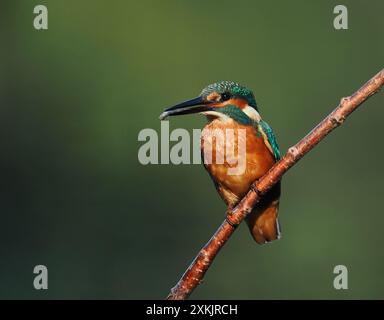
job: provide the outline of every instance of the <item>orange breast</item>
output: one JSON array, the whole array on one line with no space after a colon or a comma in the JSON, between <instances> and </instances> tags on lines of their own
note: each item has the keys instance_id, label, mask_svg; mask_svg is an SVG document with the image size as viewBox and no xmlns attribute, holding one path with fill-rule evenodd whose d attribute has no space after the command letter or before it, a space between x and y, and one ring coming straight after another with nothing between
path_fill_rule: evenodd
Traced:
<instances>
[{"instance_id":1,"label":"orange breast","mask_svg":"<svg viewBox=\"0 0 384 320\"><path fill-rule=\"evenodd\" d=\"M217 119L207 124L202 132L201 143L202 153L204 164L216 184L218 191L224 200L229 205L233 205L244 196L253 182L265 174L274 164L275 160L271 152L265 144L262 135L257 135L256 129L252 126L248 126L242 125L232 120L224 121Z\"/></svg>"}]
</instances>

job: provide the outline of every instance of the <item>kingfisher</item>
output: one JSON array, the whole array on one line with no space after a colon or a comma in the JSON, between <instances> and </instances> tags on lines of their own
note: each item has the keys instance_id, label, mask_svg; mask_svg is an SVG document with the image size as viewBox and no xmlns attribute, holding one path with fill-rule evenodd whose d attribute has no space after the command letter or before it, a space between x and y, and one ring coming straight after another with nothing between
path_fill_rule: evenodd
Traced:
<instances>
[{"instance_id":1,"label":"kingfisher","mask_svg":"<svg viewBox=\"0 0 384 320\"><path fill-rule=\"evenodd\" d=\"M250 89L235 82L229 81L220 81L204 88L198 97L178 104L166 109L160 116L161 121L170 116L182 115L195 113L204 114L207 118L208 122L202 131L200 144L203 163L211 178L219 194L228 207L226 214L230 214L232 210L250 189L252 184L264 175L280 158L280 151L274 134L270 126L261 118L254 94ZM281 238L281 231L278 216L280 193L280 181L270 190L252 210L246 219L251 235L257 243L262 244ZM214 161L228 146L238 151L240 142L245 145L245 152L242 156L245 167L239 174L230 174L228 169L234 166L233 161L224 156L224 161ZM219 130L225 133L227 129L231 129L235 133L230 140L225 134L223 148L218 147L218 139L212 140L213 134ZM204 148L213 148L212 154L217 156L212 157L211 161L207 161ZM239 132L245 133L243 142Z\"/></svg>"}]
</instances>

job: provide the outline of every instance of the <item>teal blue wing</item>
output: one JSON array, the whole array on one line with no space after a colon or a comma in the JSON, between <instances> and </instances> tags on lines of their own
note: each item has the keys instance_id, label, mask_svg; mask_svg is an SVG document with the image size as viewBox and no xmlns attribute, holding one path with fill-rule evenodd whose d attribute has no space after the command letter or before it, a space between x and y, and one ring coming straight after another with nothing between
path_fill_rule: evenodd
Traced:
<instances>
[{"instance_id":1,"label":"teal blue wing","mask_svg":"<svg viewBox=\"0 0 384 320\"><path fill-rule=\"evenodd\" d=\"M258 123L259 126L265 135L273 151L273 154L276 161L280 160L281 156L279 148L274 134L272 129L271 128L268 124L268 123L262 120L261 119Z\"/></svg>"}]
</instances>

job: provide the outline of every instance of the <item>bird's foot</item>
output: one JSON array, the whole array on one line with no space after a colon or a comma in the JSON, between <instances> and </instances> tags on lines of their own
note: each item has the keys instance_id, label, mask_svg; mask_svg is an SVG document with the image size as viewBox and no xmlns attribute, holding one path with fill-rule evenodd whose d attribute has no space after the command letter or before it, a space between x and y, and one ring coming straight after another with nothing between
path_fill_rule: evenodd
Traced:
<instances>
[{"instance_id":1,"label":"bird's foot","mask_svg":"<svg viewBox=\"0 0 384 320\"><path fill-rule=\"evenodd\" d=\"M239 225L236 222L232 221L233 209L235 207L229 206L228 207L226 211L225 218L228 224L232 226L234 228L235 228Z\"/></svg>"},{"instance_id":2,"label":"bird's foot","mask_svg":"<svg viewBox=\"0 0 384 320\"><path fill-rule=\"evenodd\" d=\"M233 208L235 207L231 206L228 206L226 211L225 213L225 217L230 216L233 214Z\"/></svg>"}]
</instances>

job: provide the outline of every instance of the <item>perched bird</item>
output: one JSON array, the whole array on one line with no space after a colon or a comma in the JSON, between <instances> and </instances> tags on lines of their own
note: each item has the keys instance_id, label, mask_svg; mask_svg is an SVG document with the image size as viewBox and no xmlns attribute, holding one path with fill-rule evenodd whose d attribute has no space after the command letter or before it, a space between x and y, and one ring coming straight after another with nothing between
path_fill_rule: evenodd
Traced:
<instances>
[{"instance_id":1,"label":"perched bird","mask_svg":"<svg viewBox=\"0 0 384 320\"><path fill-rule=\"evenodd\" d=\"M203 162L213 181L219 194L228 206L228 213L246 194L252 183L264 175L280 158L280 152L272 129L261 117L252 91L243 86L231 81L222 81L206 86L198 97L181 103L167 109L160 115L161 121L170 116L196 113L200 113L207 116L208 122L201 134L201 143ZM246 218L246 222L255 241L261 244L280 238L280 228L278 218L280 191L280 181L267 193ZM233 167L233 163L226 158L224 162L215 161L215 157L209 162L205 161L205 148L209 147L213 148L213 155L215 151L224 152L221 147L220 151L212 141L213 131L231 129L237 133L241 128L245 134L245 170L238 175L228 174L228 169ZM241 137L235 133L233 140L224 139L225 147L231 146L238 150Z\"/></svg>"}]
</instances>

